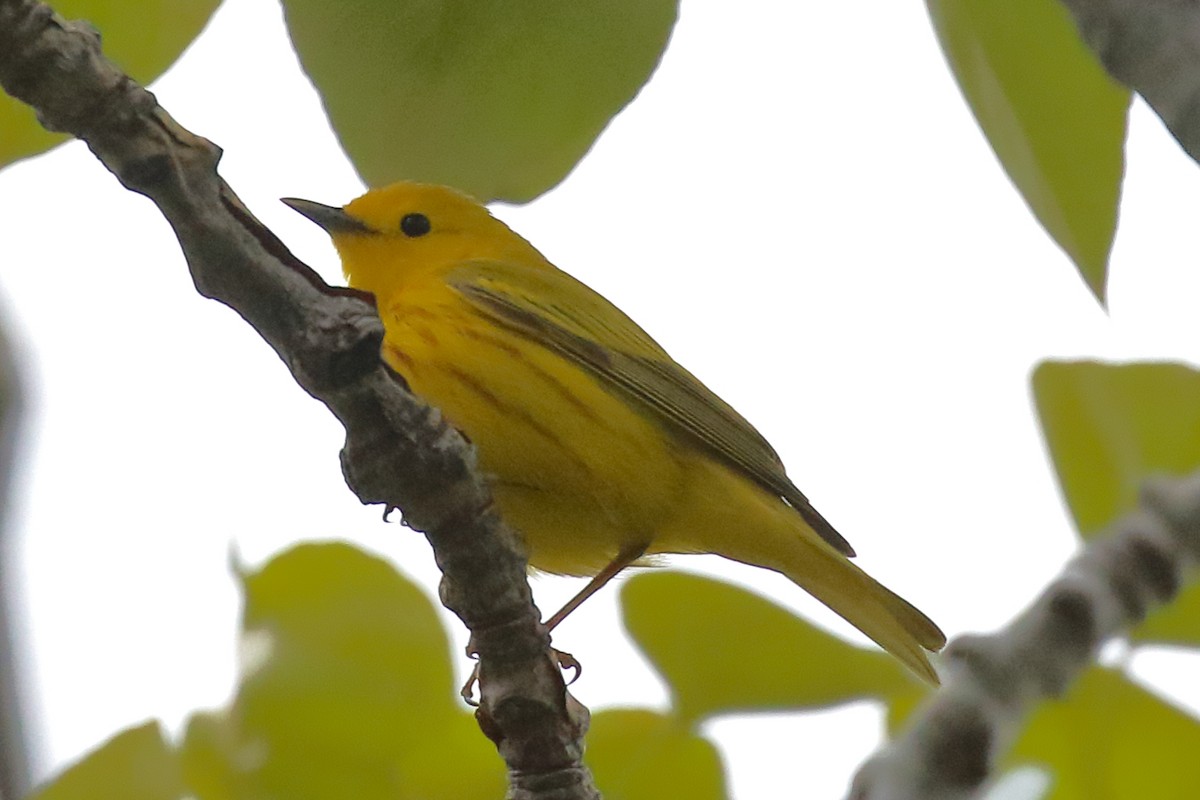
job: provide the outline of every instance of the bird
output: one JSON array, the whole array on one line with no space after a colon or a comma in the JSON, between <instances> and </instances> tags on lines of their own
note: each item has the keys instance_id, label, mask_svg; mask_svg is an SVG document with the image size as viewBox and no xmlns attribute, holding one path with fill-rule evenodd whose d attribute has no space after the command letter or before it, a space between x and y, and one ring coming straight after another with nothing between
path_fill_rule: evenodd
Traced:
<instances>
[{"instance_id":1,"label":"bird","mask_svg":"<svg viewBox=\"0 0 1200 800\"><path fill-rule=\"evenodd\" d=\"M340 208L294 197L281 200L329 233L349 286L373 294L385 331L380 357L473 444L500 514L522 537L532 570L592 580L545 625L551 629L622 570L663 554L708 553L779 572L845 619L925 681L936 686L938 677L927 655L944 647L945 635L926 615L853 564L854 550L790 480L776 451L748 421L666 353L643 329L608 300L551 263L537 249L465 192L439 185L404 181L371 190ZM762 348L748 340L746 353Z\"/></svg>"}]
</instances>

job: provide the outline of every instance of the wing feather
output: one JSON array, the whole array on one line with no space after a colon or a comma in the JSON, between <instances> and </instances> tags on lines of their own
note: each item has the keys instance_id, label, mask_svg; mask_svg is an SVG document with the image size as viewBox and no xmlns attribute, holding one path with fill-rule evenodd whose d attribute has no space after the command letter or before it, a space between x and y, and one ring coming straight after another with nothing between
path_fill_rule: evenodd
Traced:
<instances>
[{"instance_id":1,"label":"wing feather","mask_svg":"<svg viewBox=\"0 0 1200 800\"><path fill-rule=\"evenodd\" d=\"M471 261L449 272L446 282L487 317L532 342L551 349L586 370L607 387L625 397L664 426L679 433L775 495L784 498L821 537L841 553L853 557L853 548L814 508L787 476L781 461L764 437L745 419L675 361L645 331L604 298L565 273L496 261Z\"/></svg>"}]
</instances>

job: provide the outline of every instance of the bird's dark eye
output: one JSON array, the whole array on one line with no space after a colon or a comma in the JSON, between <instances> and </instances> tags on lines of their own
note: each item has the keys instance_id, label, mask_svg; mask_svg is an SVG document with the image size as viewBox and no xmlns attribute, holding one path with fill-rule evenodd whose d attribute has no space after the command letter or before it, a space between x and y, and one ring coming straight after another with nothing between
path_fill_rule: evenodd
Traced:
<instances>
[{"instance_id":1,"label":"bird's dark eye","mask_svg":"<svg viewBox=\"0 0 1200 800\"><path fill-rule=\"evenodd\" d=\"M423 214L419 213L410 213L403 217L400 223L401 230L406 236L414 238L422 236L430 232L431 228L431 224L429 218Z\"/></svg>"}]
</instances>

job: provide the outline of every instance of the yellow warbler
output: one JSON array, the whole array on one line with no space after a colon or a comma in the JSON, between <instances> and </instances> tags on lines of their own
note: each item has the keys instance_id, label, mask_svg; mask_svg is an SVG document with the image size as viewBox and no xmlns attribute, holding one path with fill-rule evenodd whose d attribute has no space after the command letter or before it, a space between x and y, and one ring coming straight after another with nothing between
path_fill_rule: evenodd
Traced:
<instances>
[{"instance_id":1,"label":"yellow warbler","mask_svg":"<svg viewBox=\"0 0 1200 800\"><path fill-rule=\"evenodd\" d=\"M548 623L552 626L620 570L648 553L709 553L779 571L850 622L926 680L938 680L925 654L943 647L946 637L926 616L851 563L852 549L790 481L775 451L749 423L676 362L632 320L598 294L551 264L530 244L468 196L442 186L400 183L366 193L341 209L295 198L284 201L330 233L350 285L374 293L386 332L382 355L418 394L437 406L473 443L503 517L523 536L533 568L558 574L595 577L585 590Z\"/></svg>"}]
</instances>

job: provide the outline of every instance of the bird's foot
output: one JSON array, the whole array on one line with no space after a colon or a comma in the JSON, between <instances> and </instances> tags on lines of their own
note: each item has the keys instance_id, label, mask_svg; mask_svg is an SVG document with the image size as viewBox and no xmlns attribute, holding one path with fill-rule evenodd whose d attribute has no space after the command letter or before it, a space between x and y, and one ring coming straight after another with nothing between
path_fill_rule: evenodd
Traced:
<instances>
[{"instance_id":1,"label":"bird's foot","mask_svg":"<svg viewBox=\"0 0 1200 800\"><path fill-rule=\"evenodd\" d=\"M552 648L551 647L552 654L561 670L565 671L569 669L573 672L571 679L565 682L567 686L571 685L577 681L582 673L582 664L572 654Z\"/></svg>"},{"instance_id":2,"label":"bird's foot","mask_svg":"<svg viewBox=\"0 0 1200 800\"><path fill-rule=\"evenodd\" d=\"M551 648L551 654L560 669L564 671L571 670L572 674L566 685L571 685L578 680L582 672L582 663L570 653ZM470 676L460 690L460 695L467 704L473 707L479 707L479 700L475 696L475 688L479 681L479 664L475 663ZM468 656L475 659L478 655L470 641L467 648Z\"/></svg>"}]
</instances>

